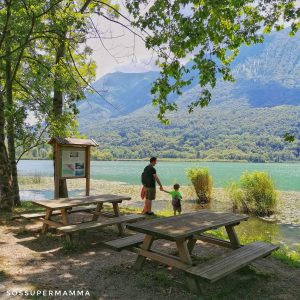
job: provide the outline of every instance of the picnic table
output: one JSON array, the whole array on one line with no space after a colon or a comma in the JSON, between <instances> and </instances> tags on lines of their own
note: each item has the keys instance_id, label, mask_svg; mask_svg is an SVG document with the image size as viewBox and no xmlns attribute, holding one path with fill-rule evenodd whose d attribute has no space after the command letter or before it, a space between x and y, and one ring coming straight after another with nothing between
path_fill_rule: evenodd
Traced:
<instances>
[{"instance_id":1,"label":"picnic table","mask_svg":"<svg viewBox=\"0 0 300 300\"><path fill-rule=\"evenodd\" d=\"M57 230L66 234L67 239L71 241L71 234L77 231L88 229L113 225L117 225L120 235L124 235L124 223L140 220L144 218L143 216L134 214L125 216L120 216L119 203L125 200L131 200L131 197L119 195L107 194L101 194L103 195L86 196L71 198L62 198L45 201L31 201L35 204L44 207L46 211L42 218L40 219L43 223L42 232L47 233L49 226L57 228ZM92 221L79 224L70 224L68 217L69 213L80 211L81 206L83 211L90 209L91 213L93 214ZM113 209L113 213L108 220L98 222L97 219L102 213L102 208L105 203L112 204ZM52 218L57 215L61 216L62 221L60 222ZM91 205L96 204L95 210Z\"/></svg>"},{"instance_id":2,"label":"picnic table","mask_svg":"<svg viewBox=\"0 0 300 300\"><path fill-rule=\"evenodd\" d=\"M185 271L187 276L187 281L191 290L195 292L199 292L199 287L197 279L201 278L213 282L250 263L255 259L266 256L279 247L267 243L257 242L242 246L236 233L235 228L241 221L246 221L248 216L239 214L202 210L197 212L184 214L177 216L142 221L134 224L128 224L126 227L133 231L139 232L139 236L144 233L143 241L138 248L133 248L138 255L134 267L137 270L141 270L146 258L154 260ZM234 249L236 249L224 255L206 263L195 266L191 256L192 252L197 240L200 240L221 246ZM162 239L175 242L179 256L172 255L151 249L153 241L158 239ZM227 241L204 234L206 231L218 228L225 227L229 240Z\"/></svg>"}]
</instances>

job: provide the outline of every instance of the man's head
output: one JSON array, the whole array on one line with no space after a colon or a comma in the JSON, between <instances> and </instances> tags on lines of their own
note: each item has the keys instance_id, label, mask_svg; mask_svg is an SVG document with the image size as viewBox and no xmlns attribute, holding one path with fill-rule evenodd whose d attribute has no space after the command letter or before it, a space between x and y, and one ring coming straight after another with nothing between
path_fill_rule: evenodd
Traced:
<instances>
[{"instance_id":1,"label":"man's head","mask_svg":"<svg viewBox=\"0 0 300 300\"><path fill-rule=\"evenodd\" d=\"M151 163L154 167L155 166L157 162L157 158L155 157L151 157L150 160L150 165Z\"/></svg>"},{"instance_id":2,"label":"man's head","mask_svg":"<svg viewBox=\"0 0 300 300\"><path fill-rule=\"evenodd\" d=\"M174 184L173 188L174 188L175 191L179 190L180 186L179 184Z\"/></svg>"}]
</instances>

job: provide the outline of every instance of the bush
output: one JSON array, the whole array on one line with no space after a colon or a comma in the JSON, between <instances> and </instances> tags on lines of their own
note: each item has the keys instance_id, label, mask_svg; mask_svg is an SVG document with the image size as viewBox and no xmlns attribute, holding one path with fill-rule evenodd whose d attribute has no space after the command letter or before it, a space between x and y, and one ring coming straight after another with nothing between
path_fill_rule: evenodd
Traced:
<instances>
[{"instance_id":1,"label":"bush","mask_svg":"<svg viewBox=\"0 0 300 300\"><path fill-rule=\"evenodd\" d=\"M267 173L254 171L253 173L244 172L241 177L239 183L232 182L228 188L230 197L233 203L234 210L245 213L254 214L260 216L267 216L273 214L275 211L278 197L272 179Z\"/></svg>"},{"instance_id":2,"label":"bush","mask_svg":"<svg viewBox=\"0 0 300 300\"><path fill-rule=\"evenodd\" d=\"M194 168L192 168L187 170L187 177L191 180L200 203L208 203L211 201L212 197L212 178L209 174L209 173L208 169Z\"/></svg>"}]
</instances>

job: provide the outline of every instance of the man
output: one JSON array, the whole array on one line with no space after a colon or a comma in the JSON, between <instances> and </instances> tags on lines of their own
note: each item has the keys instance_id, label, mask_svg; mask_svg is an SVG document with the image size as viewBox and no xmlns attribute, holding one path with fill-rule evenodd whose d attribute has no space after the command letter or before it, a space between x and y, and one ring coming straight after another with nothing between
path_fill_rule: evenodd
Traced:
<instances>
[{"instance_id":1,"label":"man","mask_svg":"<svg viewBox=\"0 0 300 300\"><path fill-rule=\"evenodd\" d=\"M157 158L153 156L150 160L150 164L149 165L145 167L144 171L142 174L142 182L144 187L145 193L145 203L143 211L144 214L149 215L155 215L152 211L152 200L155 200L156 194L156 181L159 186L160 186L160 190L163 191L163 188L159 178L156 173L156 169L153 167L155 166L157 162Z\"/></svg>"}]
</instances>

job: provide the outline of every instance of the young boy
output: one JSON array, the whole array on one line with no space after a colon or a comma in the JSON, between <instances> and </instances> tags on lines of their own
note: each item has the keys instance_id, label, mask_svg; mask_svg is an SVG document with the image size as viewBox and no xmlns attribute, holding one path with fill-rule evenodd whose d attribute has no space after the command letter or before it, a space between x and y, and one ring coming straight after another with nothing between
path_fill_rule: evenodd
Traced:
<instances>
[{"instance_id":1,"label":"young boy","mask_svg":"<svg viewBox=\"0 0 300 300\"><path fill-rule=\"evenodd\" d=\"M172 198L172 203L174 214L175 216L177 211L179 215L181 212L181 206L182 196L180 192L179 191L180 185L178 184L174 184L173 189L174 187L174 190L169 192L170 191L162 190L165 192L170 194Z\"/></svg>"}]
</instances>

